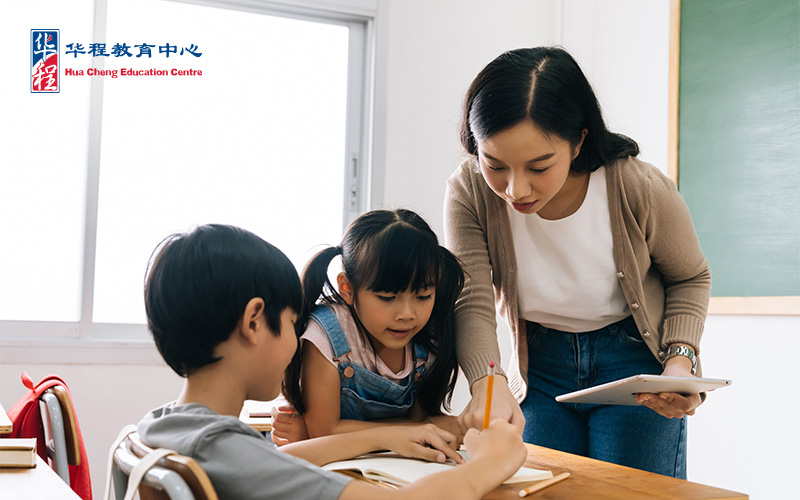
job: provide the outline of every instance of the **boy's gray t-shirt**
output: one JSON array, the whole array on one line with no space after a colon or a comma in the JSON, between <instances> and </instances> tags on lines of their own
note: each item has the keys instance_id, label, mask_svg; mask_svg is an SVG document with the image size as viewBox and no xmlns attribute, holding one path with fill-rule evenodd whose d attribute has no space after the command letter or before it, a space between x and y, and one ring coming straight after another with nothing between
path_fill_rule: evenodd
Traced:
<instances>
[{"instance_id":1,"label":"boy's gray t-shirt","mask_svg":"<svg viewBox=\"0 0 800 500\"><path fill-rule=\"evenodd\" d=\"M336 499L350 479L342 475L321 469L303 460L279 451L269 440L234 416L223 416L203 405L191 404L176 406L171 403L151 411L139 422L137 430L143 442L154 448L166 448L195 459L208 475L218 495L220 500L309 499Z\"/></svg>"}]
</instances>

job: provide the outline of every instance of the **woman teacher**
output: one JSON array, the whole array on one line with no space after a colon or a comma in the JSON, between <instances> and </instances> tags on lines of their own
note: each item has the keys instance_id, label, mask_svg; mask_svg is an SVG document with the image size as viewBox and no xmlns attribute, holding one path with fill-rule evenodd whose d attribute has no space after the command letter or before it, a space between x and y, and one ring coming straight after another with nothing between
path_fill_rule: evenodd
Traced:
<instances>
[{"instance_id":1,"label":"woman teacher","mask_svg":"<svg viewBox=\"0 0 800 500\"><path fill-rule=\"evenodd\" d=\"M673 183L656 168L636 158L640 148L631 138L608 131L592 88L573 57L560 48L542 47L507 51L486 66L472 82L464 101L461 141L469 156L449 178L444 209L447 246L463 261L468 280L456 308L458 358L474 397L459 418L463 428L480 426L484 413L487 363L500 361L495 319L497 309L510 328L514 350L508 374L495 378L492 413L518 425L526 442L680 478L686 475L686 419L702 401L699 395L683 396L674 393L638 395L642 407L556 403L554 396L641 373L687 376L695 375L710 291L710 274L685 203Z\"/></svg>"}]
</instances>

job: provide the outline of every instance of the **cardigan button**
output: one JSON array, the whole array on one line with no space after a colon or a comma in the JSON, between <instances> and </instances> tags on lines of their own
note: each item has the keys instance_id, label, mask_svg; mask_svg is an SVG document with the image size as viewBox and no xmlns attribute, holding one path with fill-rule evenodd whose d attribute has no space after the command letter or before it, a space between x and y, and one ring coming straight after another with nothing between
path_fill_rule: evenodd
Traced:
<instances>
[{"instance_id":1,"label":"cardigan button","mask_svg":"<svg viewBox=\"0 0 800 500\"><path fill-rule=\"evenodd\" d=\"M643 337L650 337L651 335L651 333L647 330L645 330L642 334Z\"/></svg>"},{"instance_id":2,"label":"cardigan button","mask_svg":"<svg viewBox=\"0 0 800 500\"><path fill-rule=\"evenodd\" d=\"M665 352L663 351L659 351L658 353L658 357L661 358L663 358L665 356Z\"/></svg>"},{"instance_id":3,"label":"cardigan button","mask_svg":"<svg viewBox=\"0 0 800 500\"><path fill-rule=\"evenodd\" d=\"M620 272L617 272L617 277L621 279L622 278L624 278L624 273L622 271L618 271Z\"/></svg>"},{"instance_id":4,"label":"cardigan button","mask_svg":"<svg viewBox=\"0 0 800 500\"><path fill-rule=\"evenodd\" d=\"M638 310L640 306L639 305L637 302L633 302L630 306L633 311Z\"/></svg>"}]
</instances>

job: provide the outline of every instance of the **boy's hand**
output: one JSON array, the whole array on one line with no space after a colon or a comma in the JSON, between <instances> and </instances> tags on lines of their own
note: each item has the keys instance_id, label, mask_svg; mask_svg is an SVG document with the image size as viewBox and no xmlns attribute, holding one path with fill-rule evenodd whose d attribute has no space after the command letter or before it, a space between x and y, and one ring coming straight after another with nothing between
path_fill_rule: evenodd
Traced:
<instances>
[{"instance_id":1,"label":"boy's hand","mask_svg":"<svg viewBox=\"0 0 800 500\"><path fill-rule=\"evenodd\" d=\"M292 406L283 406L272 409L272 428L271 435L273 443L279 446L308 439L308 434L304 418L296 413Z\"/></svg>"},{"instance_id":2,"label":"boy's hand","mask_svg":"<svg viewBox=\"0 0 800 500\"><path fill-rule=\"evenodd\" d=\"M453 448L458 449L463 442L463 434L458 419L458 417L450 415L438 415L436 416L431 416L426 418L425 421L436 425L437 427L454 435L457 439L455 443L450 443Z\"/></svg>"},{"instance_id":3,"label":"boy's hand","mask_svg":"<svg viewBox=\"0 0 800 500\"><path fill-rule=\"evenodd\" d=\"M455 448L458 442L457 437L451 433L444 430L431 423L425 424L375 427L376 431L382 434L385 446L392 451L404 456L423 459L428 461L442 463L449 457L457 463L464 463L463 457L457 453Z\"/></svg>"},{"instance_id":4,"label":"boy's hand","mask_svg":"<svg viewBox=\"0 0 800 500\"><path fill-rule=\"evenodd\" d=\"M527 451L520 434L515 426L503 419L494 419L485 430L479 431L474 428L469 429L464 438L464 443L469 453L471 462L480 460L492 465L502 476L501 481L506 479L516 472L523 464L527 457Z\"/></svg>"}]
</instances>

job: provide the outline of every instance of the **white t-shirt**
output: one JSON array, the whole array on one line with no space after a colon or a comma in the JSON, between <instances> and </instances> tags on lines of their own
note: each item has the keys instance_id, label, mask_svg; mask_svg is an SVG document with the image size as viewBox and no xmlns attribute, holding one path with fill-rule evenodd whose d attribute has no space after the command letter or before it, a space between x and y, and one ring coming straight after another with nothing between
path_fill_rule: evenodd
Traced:
<instances>
[{"instance_id":1,"label":"white t-shirt","mask_svg":"<svg viewBox=\"0 0 800 500\"><path fill-rule=\"evenodd\" d=\"M596 330L629 316L630 312L616 274L606 183L606 168L601 167L591 173L586 196L582 204L574 214L559 220L546 220L535 214L521 214L508 205L508 210L517 264L517 287L520 317L561 331L578 332Z\"/></svg>"}]
</instances>

